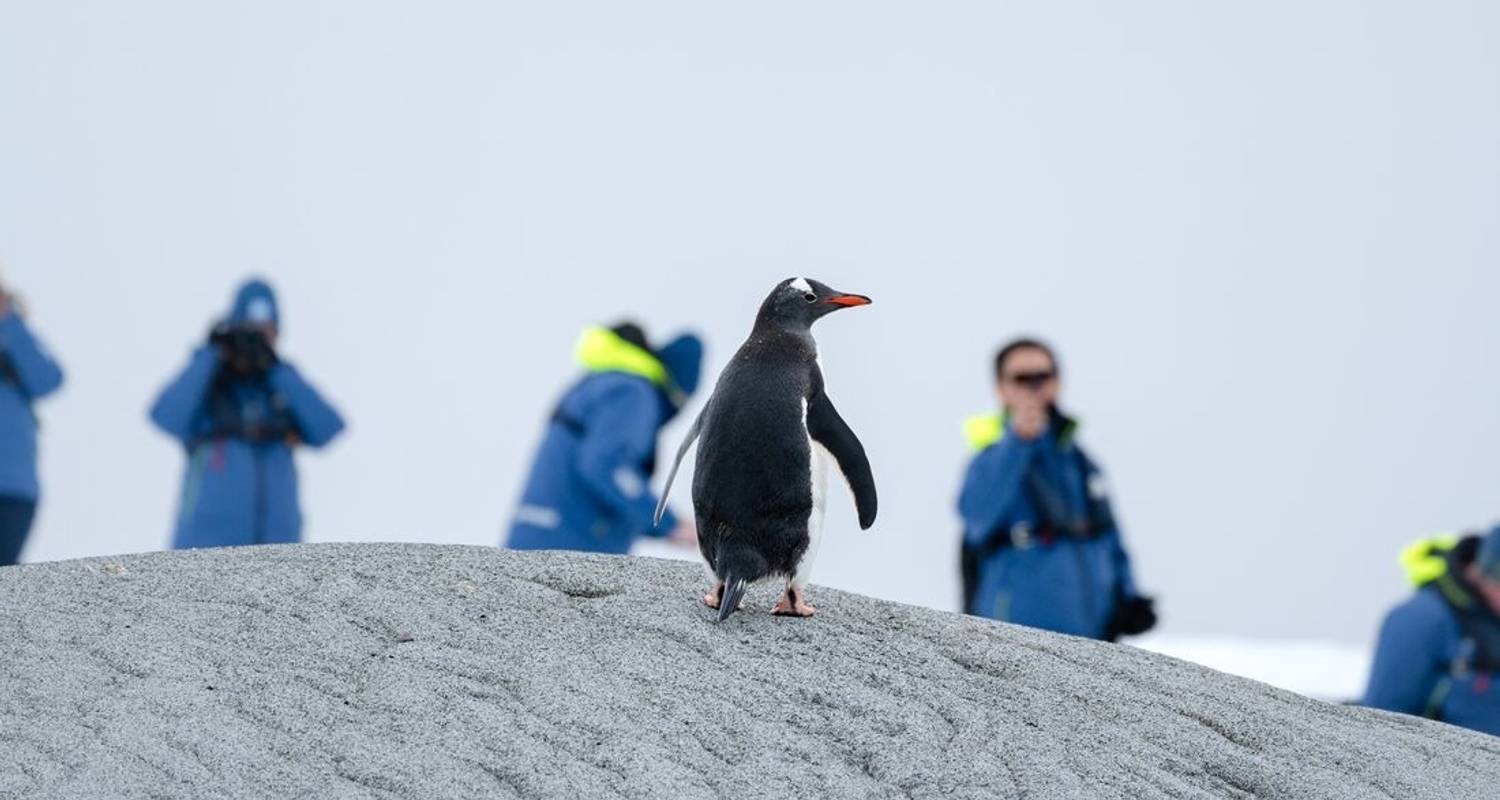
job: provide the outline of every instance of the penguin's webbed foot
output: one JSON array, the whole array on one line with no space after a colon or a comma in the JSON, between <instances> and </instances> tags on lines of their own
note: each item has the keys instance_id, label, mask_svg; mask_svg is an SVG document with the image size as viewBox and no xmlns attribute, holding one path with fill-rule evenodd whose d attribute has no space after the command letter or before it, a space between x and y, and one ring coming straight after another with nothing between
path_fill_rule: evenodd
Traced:
<instances>
[{"instance_id":1,"label":"penguin's webbed foot","mask_svg":"<svg viewBox=\"0 0 1500 800\"><path fill-rule=\"evenodd\" d=\"M721 605L722 599L727 586L722 582L717 582L712 590L703 597L704 604L713 609L719 609ZM743 600L740 604L743 605Z\"/></svg>"},{"instance_id":2,"label":"penguin's webbed foot","mask_svg":"<svg viewBox=\"0 0 1500 800\"><path fill-rule=\"evenodd\" d=\"M813 616L817 610L805 602L805 591L789 586L770 613L777 616L788 616L805 618Z\"/></svg>"}]
</instances>

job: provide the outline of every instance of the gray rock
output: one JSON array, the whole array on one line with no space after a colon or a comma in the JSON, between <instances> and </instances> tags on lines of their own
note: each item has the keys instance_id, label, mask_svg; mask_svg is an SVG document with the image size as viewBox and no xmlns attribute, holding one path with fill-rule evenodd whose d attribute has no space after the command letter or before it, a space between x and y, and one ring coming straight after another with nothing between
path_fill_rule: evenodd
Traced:
<instances>
[{"instance_id":1,"label":"gray rock","mask_svg":"<svg viewBox=\"0 0 1500 800\"><path fill-rule=\"evenodd\" d=\"M810 598L822 610L812 621L772 618L773 586L752 592L744 612L717 626L699 601L707 582L694 566L661 561L416 545L320 545L154 554L0 569L0 797L540 797L723 798L1019 797L1034 798L1475 798L1500 796L1500 740L1402 716L1329 705L1157 655L823 590Z\"/></svg>"}]
</instances>

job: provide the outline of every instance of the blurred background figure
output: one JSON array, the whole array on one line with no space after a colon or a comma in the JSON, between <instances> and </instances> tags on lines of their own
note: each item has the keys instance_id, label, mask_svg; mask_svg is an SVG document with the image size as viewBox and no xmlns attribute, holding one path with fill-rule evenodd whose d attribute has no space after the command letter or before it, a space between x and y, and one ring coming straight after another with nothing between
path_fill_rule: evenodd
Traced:
<instances>
[{"instance_id":1,"label":"blurred background figure","mask_svg":"<svg viewBox=\"0 0 1500 800\"><path fill-rule=\"evenodd\" d=\"M506 543L514 549L560 549L625 554L641 536L668 536L673 543L691 547L697 542L694 524L668 511L658 527L652 524L657 498L649 486L657 461L657 440L660 429L677 415L698 386L703 356L701 339L691 334L681 335L659 349L653 349L640 325L625 321L610 328L592 327L583 333L576 355L587 374L567 391L549 418Z\"/></svg>"},{"instance_id":2,"label":"blurred background figure","mask_svg":"<svg viewBox=\"0 0 1500 800\"><path fill-rule=\"evenodd\" d=\"M276 350L280 329L279 305L271 287L255 279L240 287L228 317L213 327L207 342L198 348L181 374L166 387L149 413L154 424L184 445L188 458L173 546L184 548L299 542L302 524L294 449L301 444L322 448L345 428L341 416Z\"/></svg>"},{"instance_id":3,"label":"blurred background figure","mask_svg":"<svg viewBox=\"0 0 1500 800\"><path fill-rule=\"evenodd\" d=\"M9 291L0 272L0 566L17 564L34 518L40 493L37 472L37 441L38 425L32 406L34 402L56 391L63 383L63 372L27 325L19 299Z\"/></svg>"},{"instance_id":4,"label":"blurred background figure","mask_svg":"<svg viewBox=\"0 0 1500 800\"><path fill-rule=\"evenodd\" d=\"M1417 590L1414 596L1391 611L1383 623L1363 704L1371 707L1422 716L1500 736L1500 525L1485 534L1437 537L1410 545L1402 554L1402 563Z\"/></svg>"},{"instance_id":5,"label":"blurred background figure","mask_svg":"<svg viewBox=\"0 0 1500 800\"><path fill-rule=\"evenodd\" d=\"M1102 473L1076 442L1078 424L1059 410L1060 374L1057 360L1049 346L1032 339L1018 339L999 350L993 366L1002 411L968 420L964 431L976 453L967 472L958 505L964 527L961 551L964 608L967 613L1084 637L1110 640L1146 632L1156 624L1152 600L1139 595L1111 507Z\"/></svg>"}]
</instances>

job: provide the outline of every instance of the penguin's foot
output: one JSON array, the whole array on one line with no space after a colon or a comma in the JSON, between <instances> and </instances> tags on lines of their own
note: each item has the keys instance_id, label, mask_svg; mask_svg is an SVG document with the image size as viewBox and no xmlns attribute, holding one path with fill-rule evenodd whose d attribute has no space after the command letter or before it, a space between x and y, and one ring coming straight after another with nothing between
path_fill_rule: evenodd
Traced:
<instances>
[{"instance_id":1,"label":"penguin's foot","mask_svg":"<svg viewBox=\"0 0 1500 800\"><path fill-rule=\"evenodd\" d=\"M722 581L715 584L714 588L703 597L703 601L709 608L718 609L720 606L721 600L726 587Z\"/></svg>"},{"instance_id":2,"label":"penguin's foot","mask_svg":"<svg viewBox=\"0 0 1500 800\"><path fill-rule=\"evenodd\" d=\"M779 616L810 617L816 613L816 609L805 602L805 592L789 586L779 599L771 614Z\"/></svg>"},{"instance_id":3,"label":"penguin's foot","mask_svg":"<svg viewBox=\"0 0 1500 800\"><path fill-rule=\"evenodd\" d=\"M712 590L703 597L703 602L709 607L715 609L719 609L721 605L723 595L726 589L724 582L718 582ZM740 604L743 605L743 599Z\"/></svg>"}]
</instances>

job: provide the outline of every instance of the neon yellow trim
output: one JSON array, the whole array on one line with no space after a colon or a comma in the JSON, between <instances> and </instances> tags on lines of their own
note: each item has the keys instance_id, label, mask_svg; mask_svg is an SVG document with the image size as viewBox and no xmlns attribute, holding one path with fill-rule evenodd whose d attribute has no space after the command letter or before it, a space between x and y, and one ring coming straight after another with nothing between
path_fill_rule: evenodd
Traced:
<instances>
[{"instance_id":1,"label":"neon yellow trim","mask_svg":"<svg viewBox=\"0 0 1500 800\"><path fill-rule=\"evenodd\" d=\"M592 372L620 372L644 378L659 386L669 386L668 373L663 364L651 353L623 339L609 329L592 325L584 331L576 347L575 356L580 364Z\"/></svg>"},{"instance_id":2,"label":"neon yellow trim","mask_svg":"<svg viewBox=\"0 0 1500 800\"><path fill-rule=\"evenodd\" d=\"M963 433L968 443L975 452L980 452L997 443L1004 437L1006 420L1004 411L972 416L964 420ZM1064 444L1069 443L1076 435L1079 425L1078 421L1064 417L1068 422L1058 435L1058 440Z\"/></svg>"},{"instance_id":3,"label":"neon yellow trim","mask_svg":"<svg viewBox=\"0 0 1500 800\"><path fill-rule=\"evenodd\" d=\"M1443 534L1412 543L1403 549L1400 556L1400 563L1410 583L1415 587L1424 586L1442 577L1447 571L1446 553L1458 545L1459 537L1453 534Z\"/></svg>"},{"instance_id":4,"label":"neon yellow trim","mask_svg":"<svg viewBox=\"0 0 1500 800\"><path fill-rule=\"evenodd\" d=\"M976 452L982 451L999 441L1003 437L1005 420L1003 413L991 413L971 417L965 420L963 427L964 436L972 449Z\"/></svg>"}]
</instances>

